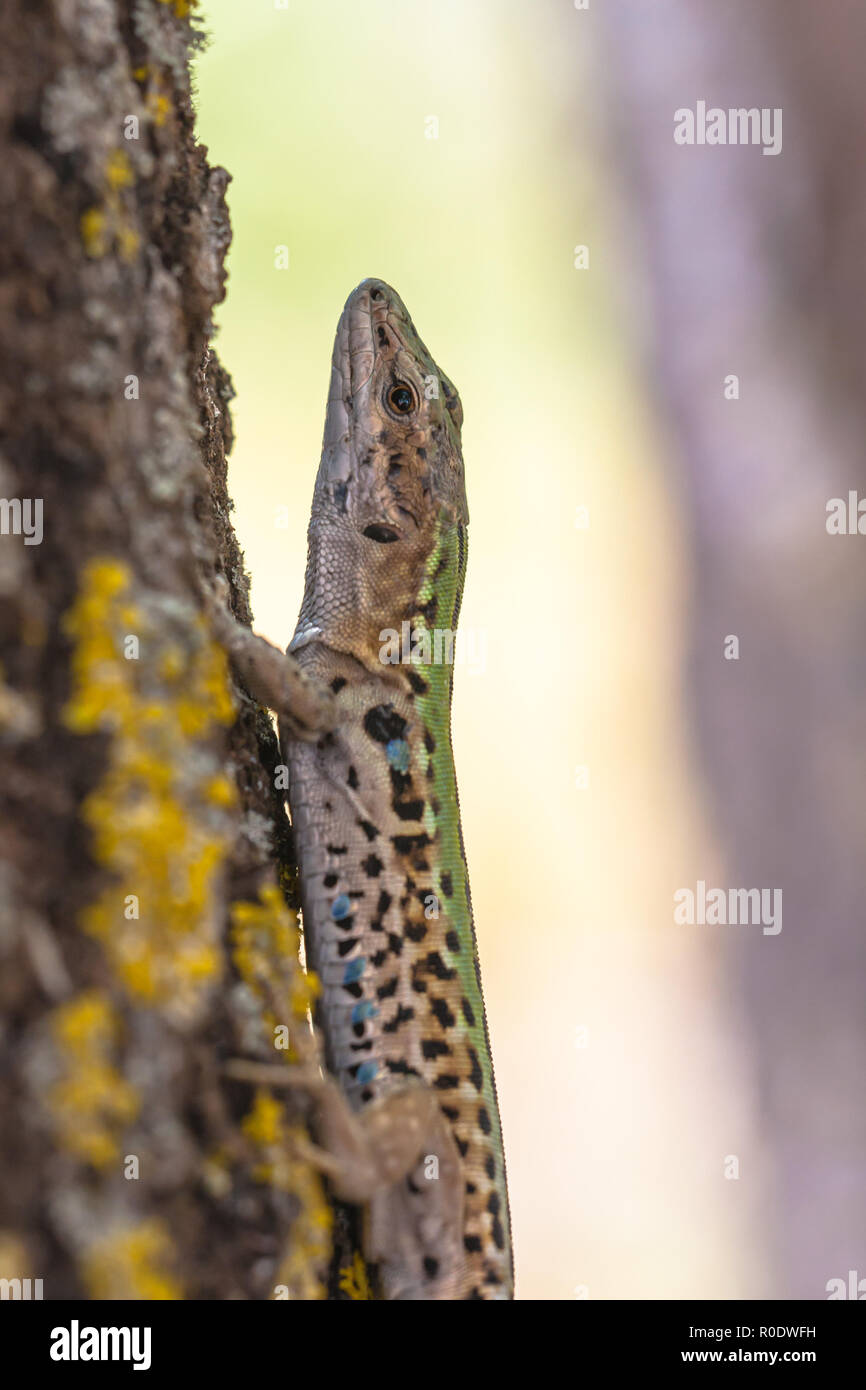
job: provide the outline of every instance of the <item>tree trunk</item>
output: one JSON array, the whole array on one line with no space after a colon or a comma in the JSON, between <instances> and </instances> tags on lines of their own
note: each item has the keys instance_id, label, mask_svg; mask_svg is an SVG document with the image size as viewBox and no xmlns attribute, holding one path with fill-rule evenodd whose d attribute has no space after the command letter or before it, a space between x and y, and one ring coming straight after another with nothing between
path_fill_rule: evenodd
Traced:
<instances>
[{"instance_id":1,"label":"tree trunk","mask_svg":"<svg viewBox=\"0 0 866 1390\"><path fill-rule=\"evenodd\" d=\"M827 534L827 501L866 489L866 362L862 349L866 199L859 145L866 115L862 67L866 13L837 2L670 0L663 6L617 0L607 8L607 95L619 151L627 151L652 294L654 364L675 427L684 503L693 548L693 646L690 682L697 738L733 886L782 889L782 930L776 937L748 927L705 928L724 933L733 988L748 1009L762 1114L775 1173L764 1201L778 1297L825 1298L829 1282L862 1267L866 1230L863 1178L866 1126L861 1087L866 1061L863 908L866 897L863 662L866 610L862 538ZM766 156L756 146L684 146L674 142L674 113L701 100L709 107L783 109L782 153ZM742 1179L754 1180L757 1155L740 1155ZM726 638L739 639L739 660L725 660ZM730 375L739 377L739 399L724 388Z\"/></svg>"},{"instance_id":2,"label":"tree trunk","mask_svg":"<svg viewBox=\"0 0 866 1390\"><path fill-rule=\"evenodd\" d=\"M193 136L188 57L197 40L187 3L32 3L9 0L0 18L0 204L6 211L0 254L0 331L2 680L0 684L0 1006L6 1063L0 1083L0 1278L42 1278L45 1298L314 1298L324 1294L331 1218L296 1101L227 1077L227 1061L238 1055L286 1064L306 1047L307 980L298 967L296 921L277 886L279 865L290 863L286 815L273 776L279 753L270 720L234 678L207 619L220 586L239 622L250 623L247 577L230 522L225 456L231 445L231 382L208 345L212 307L223 297L223 260L230 238L223 169L211 168Z\"/></svg>"}]
</instances>

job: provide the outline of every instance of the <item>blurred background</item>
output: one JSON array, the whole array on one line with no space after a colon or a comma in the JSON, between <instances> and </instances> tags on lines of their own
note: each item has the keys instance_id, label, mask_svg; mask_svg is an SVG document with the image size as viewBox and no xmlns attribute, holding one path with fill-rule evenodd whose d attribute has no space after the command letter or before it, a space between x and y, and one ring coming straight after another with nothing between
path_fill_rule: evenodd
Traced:
<instances>
[{"instance_id":1,"label":"blurred background","mask_svg":"<svg viewBox=\"0 0 866 1390\"><path fill-rule=\"evenodd\" d=\"M333 334L345 296L366 275L382 276L400 292L432 354L462 393L471 542L454 710L455 755L509 1171L519 1298L826 1298L827 1281L866 1269L863 1154L863 539L827 534L826 502L865 485L864 464L862 66L865 19L844 3L613 0L581 7L569 0L418 0L205 2L210 44L197 63L198 136L227 170L234 237L217 345L237 391L229 488L249 571L257 630L282 646L291 636L302 593L307 519L319 454ZM675 143L673 113L697 104L784 110L782 151ZM774 889L783 893L783 929L675 923L674 893L706 886Z\"/></svg>"}]
</instances>

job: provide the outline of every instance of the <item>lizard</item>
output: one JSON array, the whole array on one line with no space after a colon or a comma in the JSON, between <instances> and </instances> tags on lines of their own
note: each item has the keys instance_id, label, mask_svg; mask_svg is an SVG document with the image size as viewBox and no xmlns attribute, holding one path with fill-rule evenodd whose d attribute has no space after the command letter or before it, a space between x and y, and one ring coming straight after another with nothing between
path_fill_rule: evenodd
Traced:
<instances>
[{"instance_id":1,"label":"lizard","mask_svg":"<svg viewBox=\"0 0 866 1390\"><path fill-rule=\"evenodd\" d=\"M338 1196L365 1206L365 1255L376 1268L385 1300L508 1299L514 1296L510 1222L502 1137L483 998L451 743L452 659L466 567L468 514L461 443L462 405L456 388L431 358L398 294L381 279L365 279L347 299L336 330L323 443L310 517L305 589L280 699L267 701L278 710L299 876L306 960L323 988L318 1013L330 1077L318 1088L320 1141L341 1160L329 1172Z\"/></svg>"}]
</instances>

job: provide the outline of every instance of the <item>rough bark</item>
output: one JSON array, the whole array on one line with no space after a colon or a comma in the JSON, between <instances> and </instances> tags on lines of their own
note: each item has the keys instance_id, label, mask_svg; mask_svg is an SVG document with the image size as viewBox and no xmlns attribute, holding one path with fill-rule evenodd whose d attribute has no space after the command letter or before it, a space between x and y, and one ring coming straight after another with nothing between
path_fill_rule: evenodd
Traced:
<instances>
[{"instance_id":1,"label":"rough bark","mask_svg":"<svg viewBox=\"0 0 866 1390\"><path fill-rule=\"evenodd\" d=\"M866 195L860 150L866 107L862 70L866 17L859 7L835 2L671 0L660 6L617 0L607 7L606 99L616 147L631 172L639 268L648 274L652 304L651 362L679 444L678 475L692 546L693 618L690 687L697 754L703 763L731 885L783 889L783 929L777 938L746 928L723 928L733 987L747 1007L765 1131L775 1168L765 1207L778 1296L822 1298L830 1280L863 1268L866 1222L863 1185L866 1120L862 1099L865 1040L863 903L866 899L863 660L866 614L862 537L827 534L826 501L866 489L866 360L862 351ZM680 146L673 141L674 112L704 99L708 106L783 108L783 153L766 157L756 147ZM725 399L724 382L730 372L740 376L740 399ZM739 636L740 660L722 659L728 634Z\"/></svg>"},{"instance_id":2,"label":"rough bark","mask_svg":"<svg viewBox=\"0 0 866 1390\"><path fill-rule=\"evenodd\" d=\"M188 61L197 37L185 0L8 0L0 17L0 205L5 211L0 256L0 489L8 525L0 540L0 930L3 1069L0 1085L0 1278L43 1278L45 1298L249 1298L322 1296L330 1219L295 1093L228 1080L225 1063L238 1056L290 1065L286 1051L275 1051L274 1029L284 1025L302 1051L309 990L297 964L297 926L276 883L291 887L285 813L272 776L279 757L271 722L234 677L206 616L219 585L242 624L250 621L247 577L231 525L225 457L231 445L231 382L209 346L211 311L224 294L223 258L231 236L224 197L228 177L194 141ZM13 532L20 501L42 499L43 534L38 545Z\"/></svg>"}]
</instances>

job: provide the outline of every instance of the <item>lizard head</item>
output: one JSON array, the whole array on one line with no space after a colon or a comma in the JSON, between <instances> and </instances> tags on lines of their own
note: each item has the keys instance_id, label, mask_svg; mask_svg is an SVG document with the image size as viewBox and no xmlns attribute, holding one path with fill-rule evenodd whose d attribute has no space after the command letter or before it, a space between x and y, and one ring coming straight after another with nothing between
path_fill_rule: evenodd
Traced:
<instances>
[{"instance_id":1,"label":"lizard head","mask_svg":"<svg viewBox=\"0 0 866 1390\"><path fill-rule=\"evenodd\" d=\"M396 627L413 613L431 556L441 548L443 536L465 526L468 519L461 448L462 407L456 388L433 361L398 294L380 279L366 279L350 294L336 331L321 461L316 481L309 532L309 552L305 596L291 650L318 639L368 660L383 627Z\"/></svg>"}]
</instances>

